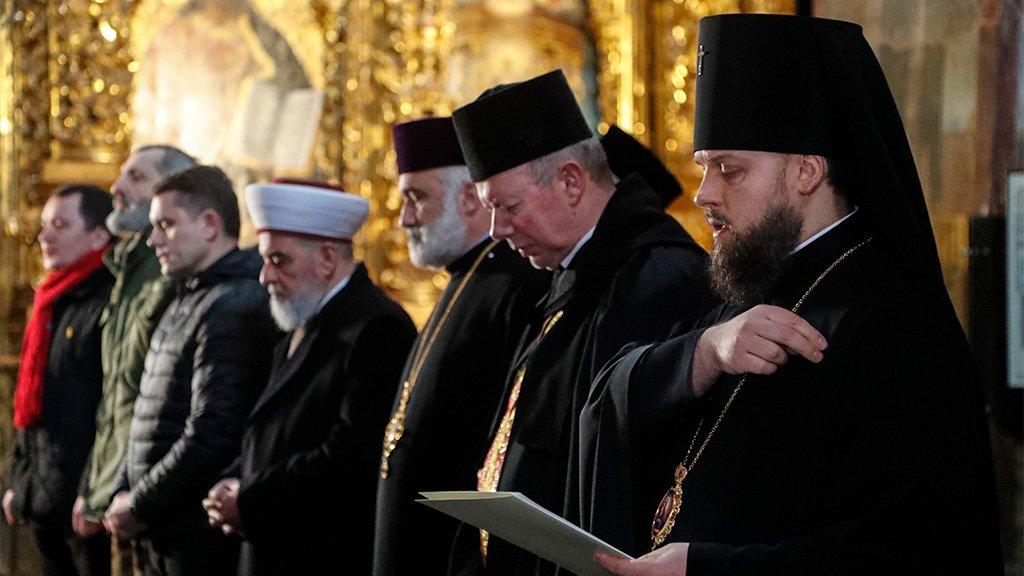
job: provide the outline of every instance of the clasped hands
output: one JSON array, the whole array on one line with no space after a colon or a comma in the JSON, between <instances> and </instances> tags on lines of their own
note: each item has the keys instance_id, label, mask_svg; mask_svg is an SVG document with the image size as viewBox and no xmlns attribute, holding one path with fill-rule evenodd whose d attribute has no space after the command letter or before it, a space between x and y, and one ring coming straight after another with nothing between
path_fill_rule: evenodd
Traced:
<instances>
[{"instance_id":1,"label":"clasped hands","mask_svg":"<svg viewBox=\"0 0 1024 576\"><path fill-rule=\"evenodd\" d=\"M115 495L104 516L103 523L108 532L122 539L133 539L146 528L145 524L138 520L135 516L131 506L131 492L122 490Z\"/></svg>"},{"instance_id":2,"label":"clasped hands","mask_svg":"<svg viewBox=\"0 0 1024 576\"><path fill-rule=\"evenodd\" d=\"M207 498L203 500L202 504L208 515L208 520L211 526L218 528L225 534L240 533L242 529L241 519L238 508L238 498L240 482L238 478L226 478L219 482L210 489Z\"/></svg>"},{"instance_id":3,"label":"clasped hands","mask_svg":"<svg viewBox=\"0 0 1024 576\"><path fill-rule=\"evenodd\" d=\"M85 501L81 495L77 497L73 507L72 516L72 527L75 533L84 538L88 538L103 532L105 528L115 535L124 538L132 538L145 527L143 523L137 521L131 511L129 492L121 492L115 498L102 522L94 521L85 517L84 513ZM3 500L3 513L8 523L14 525L24 523L19 518L15 517L12 505L14 493L11 489L4 493Z\"/></svg>"},{"instance_id":4,"label":"clasped hands","mask_svg":"<svg viewBox=\"0 0 1024 576\"><path fill-rule=\"evenodd\" d=\"M202 504L208 515L209 523L227 534L241 531L241 522L237 505L239 482L238 478L229 478L221 481L210 490L207 498L203 500ZM111 533L121 538L128 539L136 537L147 526L136 518L131 508L131 494L127 490L116 494L104 517L103 526Z\"/></svg>"}]
</instances>

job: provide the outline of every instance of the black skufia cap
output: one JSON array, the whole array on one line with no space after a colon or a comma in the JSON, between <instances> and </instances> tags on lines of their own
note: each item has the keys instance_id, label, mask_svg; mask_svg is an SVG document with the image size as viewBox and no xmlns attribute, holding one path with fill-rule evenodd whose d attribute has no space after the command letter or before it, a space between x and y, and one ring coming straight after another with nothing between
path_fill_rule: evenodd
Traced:
<instances>
[{"instance_id":1,"label":"black skufia cap","mask_svg":"<svg viewBox=\"0 0 1024 576\"><path fill-rule=\"evenodd\" d=\"M851 202L865 211L876 238L905 279L933 297L952 313L952 307L942 280L941 267L923 193L903 124L882 70L859 25L841 21L785 15L731 14L706 17L699 22L694 150L744 150L819 155L841 159L852 180L846 193Z\"/></svg>"},{"instance_id":2,"label":"black skufia cap","mask_svg":"<svg viewBox=\"0 0 1024 576\"><path fill-rule=\"evenodd\" d=\"M477 182L593 137L563 72L559 69L523 82L496 86L484 92L474 101L454 111L453 119L459 142L472 178Z\"/></svg>"},{"instance_id":3,"label":"black skufia cap","mask_svg":"<svg viewBox=\"0 0 1024 576\"><path fill-rule=\"evenodd\" d=\"M396 153L396 161L399 174L447 166L465 165L465 161L460 148L451 117L428 117L397 124L392 129L393 142Z\"/></svg>"},{"instance_id":4,"label":"black skufia cap","mask_svg":"<svg viewBox=\"0 0 1024 576\"><path fill-rule=\"evenodd\" d=\"M653 152L629 134L612 124L600 141L605 151L611 171L621 180L635 173L639 173L657 194L663 209L683 193L682 185Z\"/></svg>"}]
</instances>

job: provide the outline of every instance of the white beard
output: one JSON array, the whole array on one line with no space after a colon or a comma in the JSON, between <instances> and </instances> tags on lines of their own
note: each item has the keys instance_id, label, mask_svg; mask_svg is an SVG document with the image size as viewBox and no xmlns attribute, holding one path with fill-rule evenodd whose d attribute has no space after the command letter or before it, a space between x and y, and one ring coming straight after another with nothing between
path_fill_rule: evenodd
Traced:
<instances>
[{"instance_id":1,"label":"white beard","mask_svg":"<svg viewBox=\"0 0 1024 576\"><path fill-rule=\"evenodd\" d=\"M453 262L465 252L466 224L458 213L456 203L446 201L442 212L432 224L406 229L408 251L410 259L416 267L438 269Z\"/></svg>"},{"instance_id":2,"label":"white beard","mask_svg":"<svg viewBox=\"0 0 1024 576\"><path fill-rule=\"evenodd\" d=\"M270 309L272 317L280 329L287 332L291 332L308 321L316 312L323 295L311 292L298 293L287 299L276 295L271 287Z\"/></svg>"}]
</instances>

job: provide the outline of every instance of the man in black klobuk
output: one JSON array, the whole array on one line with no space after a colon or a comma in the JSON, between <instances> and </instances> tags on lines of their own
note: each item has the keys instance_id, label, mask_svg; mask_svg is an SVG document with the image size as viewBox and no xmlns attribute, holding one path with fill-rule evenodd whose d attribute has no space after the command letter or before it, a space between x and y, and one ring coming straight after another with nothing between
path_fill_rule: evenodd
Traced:
<instances>
[{"instance_id":1,"label":"man in black klobuk","mask_svg":"<svg viewBox=\"0 0 1024 576\"><path fill-rule=\"evenodd\" d=\"M449 116L414 120L393 127L393 137L403 203L400 222L406 233L411 262L421 268L444 269L451 278L408 357L384 438L377 498L374 575L444 574L458 522L414 502L422 490L470 490L476 487L476 470L489 442L488 434L516 345L550 280L550 274L534 268L502 242L487 237L491 214L479 201Z\"/></svg>"},{"instance_id":2,"label":"man in black klobuk","mask_svg":"<svg viewBox=\"0 0 1024 576\"><path fill-rule=\"evenodd\" d=\"M354 260L352 239L368 215L368 201L324 183L291 181L247 186L246 203L258 233L259 251L263 258L261 281L271 293L270 310L279 327L288 333L275 350L269 382L245 423L241 454L229 477L214 485L204 503L211 524L244 537L239 573L244 576L296 574L369 574L372 557L374 501L380 456L380 441L402 366L416 331L406 312L372 283L363 264Z\"/></svg>"},{"instance_id":3,"label":"man in black klobuk","mask_svg":"<svg viewBox=\"0 0 1024 576\"><path fill-rule=\"evenodd\" d=\"M492 213L491 237L504 241L536 267L558 271L533 323L523 335L489 439L489 447L478 475L478 491L518 491L545 507L576 522L578 510L574 449L578 414L598 368L629 341L653 342L675 322L691 322L704 314L712 302L705 278L706 255L674 220L654 205L629 202L630 188L645 185L639 180L622 181L617 190L602 147L587 125L560 69L518 84L493 88L471 103L455 111L453 116L460 143L480 198ZM552 574L555 567L504 542L464 525L454 546L450 573Z\"/></svg>"},{"instance_id":4,"label":"man in black klobuk","mask_svg":"<svg viewBox=\"0 0 1024 576\"><path fill-rule=\"evenodd\" d=\"M654 196L646 195L641 196L664 210L683 193L683 186L654 153L631 135L615 125L611 125L607 131L600 139L601 144L605 151L609 166L618 182L623 179L639 176L648 184L649 190L654 192Z\"/></svg>"},{"instance_id":5,"label":"man in black klobuk","mask_svg":"<svg viewBox=\"0 0 1024 576\"><path fill-rule=\"evenodd\" d=\"M704 209L715 236L711 270L712 283L726 303L712 311L695 330L625 353L600 376L581 419L584 527L631 555L656 550L634 561L598 555L603 566L620 575L899 574L1000 574L988 437L966 342L945 290L925 202L902 124L881 70L859 27L851 23L786 16L727 15L704 18L700 24L696 87L695 160L705 172L696 203Z\"/></svg>"}]
</instances>

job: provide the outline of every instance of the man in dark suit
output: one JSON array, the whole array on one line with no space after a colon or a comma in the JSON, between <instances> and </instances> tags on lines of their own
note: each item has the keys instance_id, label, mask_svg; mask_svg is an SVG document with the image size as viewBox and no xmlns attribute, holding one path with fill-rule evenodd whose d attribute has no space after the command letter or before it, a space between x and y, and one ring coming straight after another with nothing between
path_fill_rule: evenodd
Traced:
<instances>
[{"instance_id":1,"label":"man in dark suit","mask_svg":"<svg viewBox=\"0 0 1024 576\"><path fill-rule=\"evenodd\" d=\"M278 325L289 333L275 351L270 382L248 418L234 476L215 484L204 503L211 523L228 533L237 532L244 537L240 573L251 575L352 573L370 573L375 494L381 436L415 329L406 313L369 280L364 266L353 261L351 239L369 212L366 200L322 184L292 182L252 185L246 189L247 204L258 232L260 252L264 262L261 279L271 293L271 311Z\"/></svg>"}]
</instances>

